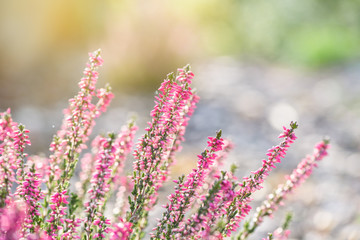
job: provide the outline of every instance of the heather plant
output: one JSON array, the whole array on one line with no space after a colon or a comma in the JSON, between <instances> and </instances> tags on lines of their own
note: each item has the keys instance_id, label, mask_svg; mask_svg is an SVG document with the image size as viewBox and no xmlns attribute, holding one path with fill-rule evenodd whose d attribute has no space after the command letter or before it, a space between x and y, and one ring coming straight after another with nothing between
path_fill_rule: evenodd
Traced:
<instances>
[{"instance_id":1,"label":"heather plant","mask_svg":"<svg viewBox=\"0 0 360 240\"><path fill-rule=\"evenodd\" d=\"M264 217L271 216L293 190L309 177L317 163L326 155L329 144L328 140L321 141L315 148L314 153L301 161L298 166L257 209L253 218L245 220L251 209L252 194L262 188L263 183L271 172L286 154L288 149L296 139L295 131L298 126L296 122L291 122L280 135L281 142L268 150L260 168L241 178L237 178L234 164L229 170L222 169L228 154L234 147L231 141L223 138L221 129L212 137L208 137L207 146L197 157L197 165L191 172L174 180L175 186L163 208L163 214L148 234L149 213L158 202L159 192L165 182L170 180L171 165L176 164L176 154L180 151L188 122L194 111L199 98L191 86L194 75L188 66L168 75L157 91L154 109L150 112L151 118L145 131L133 150L135 134L138 128L133 119L123 126L120 132L95 136L90 145L90 151L85 152L95 121L107 108L113 97L110 87L96 88L98 76L97 68L103 64L99 50L89 54L90 58L79 85L80 89L77 95L69 101L69 107L63 111L65 115L61 129L56 133L50 146L50 157L27 156L25 149L30 143L27 130L24 126L13 121L10 109L0 114L0 239L139 239L146 237L153 239L221 239L231 237L242 240L247 238L263 221ZM291 218L288 214L284 224L263 239L287 239L290 233L289 224ZM131 152L133 152L133 170L130 175L123 170ZM74 178L75 168L80 160L80 170L77 183ZM110 205L113 209L112 216L105 211ZM111 197L117 199L110 204Z\"/></svg>"}]
</instances>

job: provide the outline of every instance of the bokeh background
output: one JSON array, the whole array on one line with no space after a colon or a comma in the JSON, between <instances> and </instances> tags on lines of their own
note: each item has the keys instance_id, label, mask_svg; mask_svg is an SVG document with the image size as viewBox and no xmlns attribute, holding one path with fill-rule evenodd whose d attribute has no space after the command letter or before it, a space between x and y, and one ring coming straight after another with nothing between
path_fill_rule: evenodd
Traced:
<instances>
[{"instance_id":1,"label":"bokeh background","mask_svg":"<svg viewBox=\"0 0 360 240\"><path fill-rule=\"evenodd\" d=\"M278 226L281 222L285 211L294 211L294 219L291 227L293 239L360 239L360 1L316 0L291 1L267 0L252 1L246 0L181 0L164 1L154 0L107 0L101 1L87 0L23 1L0 1L0 111L11 107L15 120L25 124L31 131L32 146L29 150L31 154L47 153L49 142L61 123L62 111L67 105L67 99L75 95L89 51L101 48L105 63L100 72L99 86L110 83L116 96L109 110L98 122L94 133L119 130L130 116L136 115L141 129L149 119L149 113L153 105L153 94L167 73L190 63L196 76L194 83L201 98L198 108L189 126L183 151L178 157L180 167L173 167L173 177L188 173L196 162L195 154L200 153L205 145L206 137L214 134L216 130L223 129L224 136L232 139L236 146L227 164L236 163L239 167L237 175L242 176L259 167L267 149L276 143L281 126L295 120L299 122L298 141L290 151L288 156L269 178L262 191L255 195L254 208L291 170L306 153L311 153L313 145L325 136L330 136L332 143L331 155L324 160L309 181L304 184L275 216L273 220L267 220L252 239L259 239ZM162 210L156 209L153 216Z\"/></svg>"}]
</instances>

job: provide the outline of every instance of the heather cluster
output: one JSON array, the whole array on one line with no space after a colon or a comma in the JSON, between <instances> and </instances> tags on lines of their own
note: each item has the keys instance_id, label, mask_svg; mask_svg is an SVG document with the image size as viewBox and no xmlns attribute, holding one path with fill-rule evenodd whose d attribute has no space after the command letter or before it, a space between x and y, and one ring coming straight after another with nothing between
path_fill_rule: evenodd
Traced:
<instances>
[{"instance_id":1,"label":"heather cluster","mask_svg":"<svg viewBox=\"0 0 360 240\"><path fill-rule=\"evenodd\" d=\"M13 121L10 109L0 113L0 239L45 239L49 240L76 239L104 239L119 240L148 238L155 239L222 239L233 236L241 240L246 239L263 221L266 216L271 216L293 190L307 179L319 162L327 153L329 146L328 140L322 141L316 145L313 153L301 161L297 167L268 197L256 210L253 218L247 218L251 210L252 194L263 187L264 182L271 171L285 156L292 143L297 139L295 132L298 126L296 122L291 122L288 127L284 127L278 144L267 151L266 158L259 162L260 168L244 177L237 176L235 164L229 170L223 167L228 155L234 147L233 143L224 137L221 130L207 140L206 147L198 156L193 156L198 165L189 173L185 173L176 180L171 180L171 168L176 162L176 154L181 151L187 125L196 107L199 97L191 86L194 75L188 66L168 75L159 88L155 97L155 105L150 114L151 118L143 134L135 145L134 140L138 129L133 118L118 131L91 137L96 118L106 111L113 97L110 87L96 88L98 76L97 68L103 64L99 50L89 54L89 61L84 71L84 75L79 84L79 91L69 102L69 106L64 111L64 119L61 127L54 136L50 146L50 156L30 156L26 155L26 148L30 143L27 130L24 126ZM149 213L159 201L159 192L166 181L173 181L175 185L158 219L149 220ZM283 225L267 235L263 239L287 239L291 233L289 223L292 216L288 215ZM124 170L127 161L133 161L131 174ZM74 176L78 163L80 171L79 176Z\"/></svg>"}]
</instances>

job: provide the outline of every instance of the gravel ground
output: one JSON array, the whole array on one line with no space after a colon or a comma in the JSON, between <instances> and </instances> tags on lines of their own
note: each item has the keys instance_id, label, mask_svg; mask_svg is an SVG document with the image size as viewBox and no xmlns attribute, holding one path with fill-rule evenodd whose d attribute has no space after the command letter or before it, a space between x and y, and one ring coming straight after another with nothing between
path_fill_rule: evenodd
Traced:
<instances>
[{"instance_id":1,"label":"gravel ground","mask_svg":"<svg viewBox=\"0 0 360 240\"><path fill-rule=\"evenodd\" d=\"M230 154L226 167L235 162L239 167L237 173L238 177L247 176L251 171L259 168L268 148L278 143L277 137L281 131L281 126L286 125L293 120L298 121L299 127L296 131L298 140L290 149L286 158L270 175L263 189L254 195L254 208L283 180L283 176L290 173L305 155L312 152L313 146L325 136L331 137L331 149L328 156L320 164L308 181L286 200L286 205L275 214L273 219L266 219L264 223L250 239L260 239L280 225L287 211L292 211L294 215L290 228L292 232L291 239L314 240L353 240L360 239L360 86L360 66L355 64L320 72L307 72L285 69L280 67L257 64L244 64L225 57L194 66L195 79L194 84L198 90L201 100L188 128L183 152L178 156L178 165L173 168L173 177L190 172L196 161L196 155L205 147L206 137L214 135L218 129L223 129L223 136L231 139L235 144L235 150ZM25 124L31 131L33 141L32 152L44 151L61 122L61 109L67 105L64 99L64 103L51 109L39 109L33 106L25 106L14 111L14 119ZM139 126L144 126L149 119L148 114L153 105L153 100L145 96L116 96L111 108L98 122L95 132L113 131L119 128L133 112L138 112ZM164 189L159 204L164 202L169 189ZM158 207L151 215L156 217L162 212ZM140 131L139 136L144 132Z\"/></svg>"}]
</instances>

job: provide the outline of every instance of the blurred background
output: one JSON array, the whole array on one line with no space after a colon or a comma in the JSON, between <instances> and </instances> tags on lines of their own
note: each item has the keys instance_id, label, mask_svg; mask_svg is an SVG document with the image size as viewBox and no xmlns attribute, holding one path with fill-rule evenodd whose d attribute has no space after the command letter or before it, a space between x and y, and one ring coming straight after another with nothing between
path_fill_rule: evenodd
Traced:
<instances>
[{"instance_id":1,"label":"blurred background","mask_svg":"<svg viewBox=\"0 0 360 240\"><path fill-rule=\"evenodd\" d=\"M232 139L236 146L227 165L234 162L239 166L238 175L243 176L258 168L266 150L277 143L277 138L282 125L286 125L292 120L297 120L300 126L297 132L299 137L288 157L280 167L274 170L263 190L256 195L254 206L282 180L306 153L311 153L313 145L327 135L333 140L329 157L324 160L309 181L301 187L274 218L265 222L253 239L259 239L279 225L284 215L281 211L294 211L294 220L291 228L293 239L360 239L360 12L360 0L342 1L304 0L300 2L289 0L231 0L167 1L151 0L119 1L69 0L45 1L36 0L32 1L0 1L0 111L11 107L15 121L24 123L31 132L32 145L29 151L34 154L41 152L47 153L52 136L61 125L62 109L67 106L67 100L76 94L88 52L101 48L105 64L100 70L99 87L109 81L115 93L115 98L109 110L98 122L95 132L118 131L130 116L137 115L141 130L149 118L149 113L154 104L152 96L166 74L190 63L195 76L194 85L198 90L201 100L187 132L187 143L178 158L182 166L174 168L174 177L188 173L196 162L195 154L200 153L205 145L206 137L214 134L219 128L223 129L224 136Z\"/></svg>"}]
</instances>

